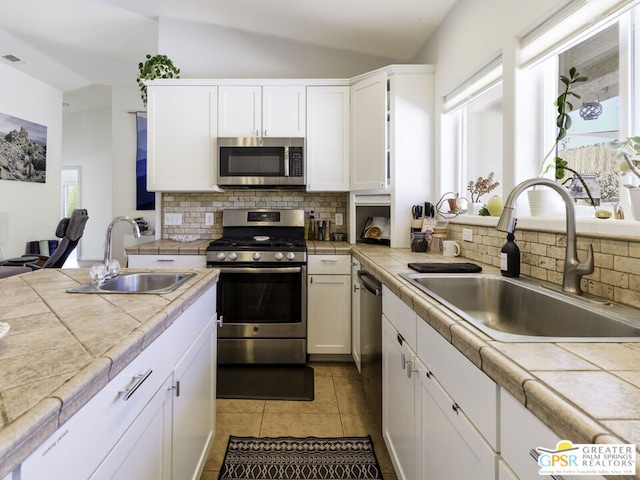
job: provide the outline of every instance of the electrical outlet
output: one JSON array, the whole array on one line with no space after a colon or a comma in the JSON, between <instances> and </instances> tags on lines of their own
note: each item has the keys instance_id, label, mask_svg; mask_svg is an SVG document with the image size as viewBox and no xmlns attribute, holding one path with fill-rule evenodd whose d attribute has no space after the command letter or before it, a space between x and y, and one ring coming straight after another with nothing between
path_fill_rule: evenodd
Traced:
<instances>
[{"instance_id":1,"label":"electrical outlet","mask_svg":"<svg viewBox=\"0 0 640 480\"><path fill-rule=\"evenodd\" d=\"M214 213L212 212L206 212L205 215L205 225L208 226L213 226L214 224Z\"/></svg>"},{"instance_id":2,"label":"electrical outlet","mask_svg":"<svg viewBox=\"0 0 640 480\"><path fill-rule=\"evenodd\" d=\"M463 228L462 231L462 238L464 241L473 242L473 230L468 228Z\"/></svg>"},{"instance_id":3,"label":"electrical outlet","mask_svg":"<svg viewBox=\"0 0 640 480\"><path fill-rule=\"evenodd\" d=\"M180 213L165 213L164 218L164 224L168 226L181 226L182 224L182 214Z\"/></svg>"},{"instance_id":4,"label":"electrical outlet","mask_svg":"<svg viewBox=\"0 0 640 480\"><path fill-rule=\"evenodd\" d=\"M335 225L338 226L342 226L344 221L342 213L336 213L335 216Z\"/></svg>"}]
</instances>

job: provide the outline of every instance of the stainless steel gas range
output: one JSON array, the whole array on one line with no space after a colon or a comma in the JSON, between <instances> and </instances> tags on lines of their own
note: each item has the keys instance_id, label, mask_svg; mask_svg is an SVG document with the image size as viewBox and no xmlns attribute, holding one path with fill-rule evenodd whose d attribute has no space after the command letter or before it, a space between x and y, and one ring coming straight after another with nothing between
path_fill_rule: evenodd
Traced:
<instances>
[{"instance_id":1,"label":"stainless steel gas range","mask_svg":"<svg viewBox=\"0 0 640 480\"><path fill-rule=\"evenodd\" d=\"M304 211L300 209L273 210L269 209L236 209L223 211L223 237L211 242L207 250L207 266L219 268L221 272L217 290L218 315L224 322L218 333L218 363L223 364L304 364L306 360L306 334L307 330L306 297L307 250L304 238Z\"/></svg>"}]
</instances>

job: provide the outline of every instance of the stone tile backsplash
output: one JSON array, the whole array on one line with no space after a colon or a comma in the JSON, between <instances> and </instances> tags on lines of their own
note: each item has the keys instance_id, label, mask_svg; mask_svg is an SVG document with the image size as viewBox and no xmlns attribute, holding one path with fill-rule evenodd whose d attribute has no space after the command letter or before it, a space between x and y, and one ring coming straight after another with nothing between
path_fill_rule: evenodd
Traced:
<instances>
[{"instance_id":1,"label":"stone tile backsplash","mask_svg":"<svg viewBox=\"0 0 640 480\"><path fill-rule=\"evenodd\" d=\"M226 209L239 208L301 208L305 210L305 220L309 219L309 212L313 210L316 219L331 220L331 233L346 233L348 221L347 213L348 194L341 192L328 192L278 191L238 190L221 193L164 193L162 197L162 214L169 213L182 213L182 226L162 226L162 238L164 239L176 234L187 234L198 235L202 238L219 238L222 234L222 211ZM345 223L341 226L334 225L335 213L343 213ZM214 213L214 226L205 225L205 213Z\"/></svg>"},{"instance_id":2,"label":"stone tile backsplash","mask_svg":"<svg viewBox=\"0 0 640 480\"><path fill-rule=\"evenodd\" d=\"M618 240L609 238L587 237L579 235L577 243L579 260L584 261L587 255L587 244L593 244L595 269L593 274L582 277L582 290L597 296L640 309L640 241ZM543 280L558 285L562 285L566 239L566 234L524 230L519 228L515 233L515 241L521 250L521 275ZM461 257L491 265L500 268L500 251L506 240L506 235L492 227L449 223L447 237L457 241L461 249ZM462 241L462 228L471 228L473 232L473 242Z\"/></svg>"}]
</instances>

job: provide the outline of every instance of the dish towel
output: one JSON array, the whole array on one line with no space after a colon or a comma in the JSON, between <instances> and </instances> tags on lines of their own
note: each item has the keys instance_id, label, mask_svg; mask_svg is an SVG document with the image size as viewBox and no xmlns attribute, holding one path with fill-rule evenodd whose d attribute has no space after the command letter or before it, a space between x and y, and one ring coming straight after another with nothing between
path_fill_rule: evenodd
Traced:
<instances>
[{"instance_id":1,"label":"dish towel","mask_svg":"<svg viewBox=\"0 0 640 480\"><path fill-rule=\"evenodd\" d=\"M482 271L482 268L478 265L471 263L455 263L434 262L430 263L408 263L408 267L421 273L477 273Z\"/></svg>"}]
</instances>

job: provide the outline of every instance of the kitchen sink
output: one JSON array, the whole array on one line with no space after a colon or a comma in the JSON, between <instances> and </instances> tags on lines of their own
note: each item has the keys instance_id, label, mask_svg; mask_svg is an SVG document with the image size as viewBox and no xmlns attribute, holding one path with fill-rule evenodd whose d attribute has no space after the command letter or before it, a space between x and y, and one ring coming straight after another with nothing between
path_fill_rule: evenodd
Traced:
<instances>
[{"instance_id":1,"label":"kitchen sink","mask_svg":"<svg viewBox=\"0 0 640 480\"><path fill-rule=\"evenodd\" d=\"M418 274L399 274L413 285L429 295L496 340L508 342L640 342L640 310L597 299L567 294L553 286L527 279L514 279L502 276L483 274Z\"/></svg>"},{"instance_id":2,"label":"kitchen sink","mask_svg":"<svg viewBox=\"0 0 640 480\"><path fill-rule=\"evenodd\" d=\"M133 272L129 273L123 273L100 284L89 283L68 289L67 292L74 293L92 293L105 294L124 293L143 294L147 293L152 294L162 294L171 292L175 290L181 285L193 277L196 273L152 272L142 272L136 273Z\"/></svg>"}]
</instances>

